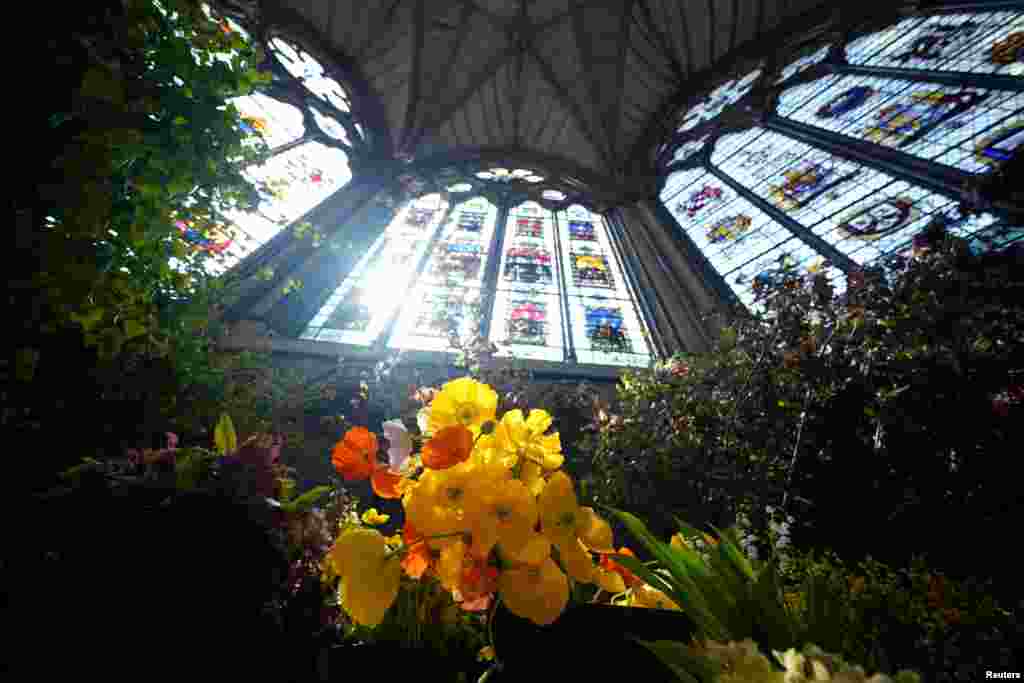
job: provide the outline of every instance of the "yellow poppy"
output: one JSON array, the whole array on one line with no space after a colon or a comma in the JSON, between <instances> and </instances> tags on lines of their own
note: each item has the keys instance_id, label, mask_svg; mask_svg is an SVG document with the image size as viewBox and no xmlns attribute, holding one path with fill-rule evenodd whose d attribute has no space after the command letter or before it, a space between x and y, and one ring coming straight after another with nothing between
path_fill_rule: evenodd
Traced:
<instances>
[{"instance_id":1,"label":"yellow poppy","mask_svg":"<svg viewBox=\"0 0 1024 683\"><path fill-rule=\"evenodd\" d=\"M401 572L400 559L396 556L387 557L388 551L384 536L375 530L362 528L346 531L336 542L331 551L331 557L337 572L342 578L339 592L344 598L344 607L354 622L368 626L377 626L397 597Z\"/></svg>"},{"instance_id":2,"label":"yellow poppy","mask_svg":"<svg viewBox=\"0 0 1024 683\"><path fill-rule=\"evenodd\" d=\"M428 423L429 433L436 434L446 427L460 425L467 428L476 436L485 422L494 420L497 407L497 393L489 386L469 378L464 377L445 384L440 392L434 399L430 407Z\"/></svg>"},{"instance_id":3,"label":"yellow poppy","mask_svg":"<svg viewBox=\"0 0 1024 683\"><path fill-rule=\"evenodd\" d=\"M460 539L449 543L440 551L440 557L437 564L437 575L443 587L449 591L455 591L459 589L462 577L464 560L466 552L466 544Z\"/></svg>"},{"instance_id":4,"label":"yellow poppy","mask_svg":"<svg viewBox=\"0 0 1024 683\"><path fill-rule=\"evenodd\" d=\"M539 625L549 625L559 617L568 602L569 590L567 578L549 556L539 565L520 565L502 572L498 579L498 589L505 604L512 613L530 620Z\"/></svg>"},{"instance_id":5,"label":"yellow poppy","mask_svg":"<svg viewBox=\"0 0 1024 683\"><path fill-rule=\"evenodd\" d=\"M543 476L543 471L540 465L527 461L522 464L519 475L519 480L523 482L534 497L538 497L543 490L546 482Z\"/></svg>"},{"instance_id":6,"label":"yellow poppy","mask_svg":"<svg viewBox=\"0 0 1024 683\"><path fill-rule=\"evenodd\" d=\"M470 503L466 510L472 533L474 555L485 558L498 543L503 548L519 549L529 540L538 521L538 513L535 498L521 481L509 478L504 480L478 479L473 484L479 491L470 498Z\"/></svg>"},{"instance_id":7,"label":"yellow poppy","mask_svg":"<svg viewBox=\"0 0 1024 683\"><path fill-rule=\"evenodd\" d=\"M599 552L614 552L612 531L608 523L595 514L592 508L579 507L571 478L560 470L552 476L545 486L538 499L542 533L557 547L568 572L575 579L582 582L591 582L594 574L594 564L589 555L580 543L581 540L586 546Z\"/></svg>"},{"instance_id":8,"label":"yellow poppy","mask_svg":"<svg viewBox=\"0 0 1024 683\"><path fill-rule=\"evenodd\" d=\"M538 566L551 555L551 542L541 534L533 532L524 544L518 548L510 548L502 549L501 553L502 559L514 564L525 564Z\"/></svg>"},{"instance_id":9,"label":"yellow poppy","mask_svg":"<svg viewBox=\"0 0 1024 683\"><path fill-rule=\"evenodd\" d=\"M560 437L558 433L545 435L552 422L552 418L546 411L534 409L530 411L529 416L525 418L522 410L516 409L505 413L495 430L496 444L499 449L512 458L512 465L521 458L539 464L546 470L555 470L562 466L564 459L561 453Z\"/></svg>"}]
</instances>

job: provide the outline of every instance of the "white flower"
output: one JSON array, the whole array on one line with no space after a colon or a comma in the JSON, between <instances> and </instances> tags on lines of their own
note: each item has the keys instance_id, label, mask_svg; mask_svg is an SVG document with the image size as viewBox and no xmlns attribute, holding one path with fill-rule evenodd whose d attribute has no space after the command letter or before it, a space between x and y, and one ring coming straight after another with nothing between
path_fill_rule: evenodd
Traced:
<instances>
[{"instance_id":1,"label":"white flower","mask_svg":"<svg viewBox=\"0 0 1024 683\"><path fill-rule=\"evenodd\" d=\"M399 420L395 419L382 423L383 434L388 440L390 445L388 451L390 469L394 472L401 472L403 467L411 455L413 446L411 437L403 423Z\"/></svg>"},{"instance_id":2,"label":"white flower","mask_svg":"<svg viewBox=\"0 0 1024 683\"><path fill-rule=\"evenodd\" d=\"M430 414L430 407L424 407L417 412L417 424L421 433L425 438L430 436L429 428Z\"/></svg>"}]
</instances>

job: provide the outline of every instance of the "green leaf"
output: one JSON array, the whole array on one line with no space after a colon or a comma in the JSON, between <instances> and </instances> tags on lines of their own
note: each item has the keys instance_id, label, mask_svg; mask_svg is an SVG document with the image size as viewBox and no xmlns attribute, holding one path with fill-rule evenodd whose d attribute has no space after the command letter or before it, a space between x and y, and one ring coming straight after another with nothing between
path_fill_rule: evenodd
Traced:
<instances>
[{"instance_id":1,"label":"green leaf","mask_svg":"<svg viewBox=\"0 0 1024 683\"><path fill-rule=\"evenodd\" d=\"M148 329L146 325L136 320L124 320L125 335L126 339L132 339L143 335L147 333Z\"/></svg>"},{"instance_id":2,"label":"green leaf","mask_svg":"<svg viewBox=\"0 0 1024 683\"><path fill-rule=\"evenodd\" d=\"M176 488L185 491L194 489L198 484L201 477L204 463L199 455L188 451L181 451L176 454L175 461L175 466Z\"/></svg>"},{"instance_id":3,"label":"green leaf","mask_svg":"<svg viewBox=\"0 0 1024 683\"><path fill-rule=\"evenodd\" d=\"M629 532L654 556L660 567L668 571L671 576L671 580L661 577L655 580L660 584L667 584L671 591L666 591L695 622L707 637L718 640L727 638L728 634L716 615L712 614L708 607L705 597L688 573L685 564L671 552L670 546L661 542L649 532L644 524L630 513L600 506L621 521ZM651 575L651 571L637 572L633 566L640 564L627 562L623 564L657 588L644 573Z\"/></svg>"},{"instance_id":4,"label":"green leaf","mask_svg":"<svg viewBox=\"0 0 1024 683\"><path fill-rule=\"evenodd\" d=\"M218 452L222 455L230 455L237 450L237 437L233 422L227 413L222 414L216 426L214 436L215 442Z\"/></svg>"},{"instance_id":5,"label":"green leaf","mask_svg":"<svg viewBox=\"0 0 1024 683\"><path fill-rule=\"evenodd\" d=\"M86 332L91 332L98 324L102 319L106 311L101 307L94 307L84 314L71 314L71 319L76 322L82 325Z\"/></svg>"},{"instance_id":6,"label":"green leaf","mask_svg":"<svg viewBox=\"0 0 1024 683\"><path fill-rule=\"evenodd\" d=\"M329 486L318 486L303 494L293 500L281 505L287 511L303 511L309 509L325 495L331 492L332 488Z\"/></svg>"}]
</instances>

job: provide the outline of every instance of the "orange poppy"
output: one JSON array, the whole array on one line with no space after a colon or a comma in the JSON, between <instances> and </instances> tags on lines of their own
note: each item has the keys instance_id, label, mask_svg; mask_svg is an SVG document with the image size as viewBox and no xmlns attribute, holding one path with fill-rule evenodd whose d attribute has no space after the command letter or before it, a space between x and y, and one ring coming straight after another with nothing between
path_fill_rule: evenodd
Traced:
<instances>
[{"instance_id":1,"label":"orange poppy","mask_svg":"<svg viewBox=\"0 0 1024 683\"><path fill-rule=\"evenodd\" d=\"M608 555L602 555L598 565L605 570L617 573L622 577L627 586L632 587L644 583L633 572L616 562ZM627 547L621 547L616 554L632 557L636 557L634 553Z\"/></svg>"},{"instance_id":2,"label":"orange poppy","mask_svg":"<svg viewBox=\"0 0 1024 683\"><path fill-rule=\"evenodd\" d=\"M343 439L336 444L332 452L332 463L341 476L347 481L356 481L368 479L377 469L376 457L378 449L378 444L376 436L363 427L353 427L344 435Z\"/></svg>"},{"instance_id":3,"label":"orange poppy","mask_svg":"<svg viewBox=\"0 0 1024 683\"><path fill-rule=\"evenodd\" d=\"M426 542L417 540L419 535L410 524L406 523L402 533L403 544L410 546L410 550L406 553L401 562L402 568L409 577L418 580L433 567L435 557Z\"/></svg>"},{"instance_id":4,"label":"orange poppy","mask_svg":"<svg viewBox=\"0 0 1024 683\"><path fill-rule=\"evenodd\" d=\"M402 481L402 476L391 471L387 466L380 463L374 471L371 478L371 482L373 490L378 497L386 499L399 499L402 495L399 485Z\"/></svg>"},{"instance_id":5,"label":"orange poppy","mask_svg":"<svg viewBox=\"0 0 1024 683\"><path fill-rule=\"evenodd\" d=\"M422 449L422 462L425 467L437 470L447 469L467 460L470 456L473 448L473 435L471 431L462 425L454 425L442 429L425 444Z\"/></svg>"}]
</instances>

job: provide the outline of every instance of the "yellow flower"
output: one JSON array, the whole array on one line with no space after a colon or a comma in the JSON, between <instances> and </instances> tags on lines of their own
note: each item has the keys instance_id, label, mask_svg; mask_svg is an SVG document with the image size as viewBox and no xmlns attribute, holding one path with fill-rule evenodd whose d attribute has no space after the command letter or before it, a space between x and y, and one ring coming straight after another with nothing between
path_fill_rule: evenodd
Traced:
<instances>
[{"instance_id":1,"label":"yellow flower","mask_svg":"<svg viewBox=\"0 0 1024 683\"><path fill-rule=\"evenodd\" d=\"M339 593L344 599L343 605L350 617L357 623L372 627L378 625L397 597L401 572L400 559L396 556L387 557L388 551L384 536L374 529L358 528L347 531L339 538L329 552L335 569L341 577Z\"/></svg>"},{"instance_id":2,"label":"yellow flower","mask_svg":"<svg viewBox=\"0 0 1024 683\"><path fill-rule=\"evenodd\" d=\"M422 535L431 536L470 531L471 527L467 509L479 509L479 503L476 499L489 483L510 478L512 474L505 468L481 465L474 461L467 461L444 470L426 470L420 478L416 487L406 493L404 501L407 521ZM444 544L429 541L431 546L437 548Z\"/></svg>"},{"instance_id":3,"label":"yellow flower","mask_svg":"<svg viewBox=\"0 0 1024 683\"><path fill-rule=\"evenodd\" d=\"M540 465L527 461L522 464L519 474L519 480L523 482L534 497L539 497L545 486L546 482L543 471Z\"/></svg>"},{"instance_id":4,"label":"yellow flower","mask_svg":"<svg viewBox=\"0 0 1024 683\"><path fill-rule=\"evenodd\" d=\"M490 478L480 477L472 483L477 490L470 498L466 511L470 524L474 554L478 557L487 557L496 544L515 550L522 547L531 537L538 520L538 512L535 498L521 481L509 478L498 479L499 474Z\"/></svg>"},{"instance_id":5,"label":"yellow flower","mask_svg":"<svg viewBox=\"0 0 1024 683\"><path fill-rule=\"evenodd\" d=\"M598 552L614 552L612 531L609 524L596 514L591 507L579 507L571 478L562 471L557 471L548 481L538 499L542 533L556 546L569 575L578 581L588 583L594 580L594 564L585 546Z\"/></svg>"},{"instance_id":6,"label":"yellow flower","mask_svg":"<svg viewBox=\"0 0 1024 683\"><path fill-rule=\"evenodd\" d=\"M376 508L371 508L362 514L361 518L364 523L371 526L379 526L385 524L389 521L390 517L389 515L379 513Z\"/></svg>"},{"instance_id":7,"label":"yellow flower","mask_svg":"<svg viewBox=\"0 0 1024 683\"><path fill-rule=\"evenodd\" d=\"M521 458L538 464L547 470L555 470L562 466L564 459L561 453L561 445L559 433L545 435L552 422L552 418L546 411L534 409L530 411L529 416L524 418L522 410L517 409L506 412L496 428L495 433L497 447L511 459L510 466Z\"/></svg>"},{"instance_id":8,"label":"yellow flower","mask_svg":"<svg viewBox=\"0 0 1024 683\"><path fill-rule=\"evenodd\" d=\"M451 381L444 385L441 392L435 397L430 407L428 426L431 433L436 434L445 427L461 425L467 428L476 436L484 422L494 420L497 406L497 394L490 386L465 377Z\"/></svg>"},{"instance_id":9,"label":"yellow flower","mask_svg":"<svg viewBox=\"0 0 1024 683\"><path fill-rule=\"evenodd\" d=\"M460 539L456 539L445 544L440 553L440 557L437 566L437 575L443 587L449 591L458 590L461 584L466 547L465 542Z\"/></svg>"},{"instance_id":10,"label":"yellow flower","mask_svg":"<svg viewBox=\"0 0 1024 683\"><path fill-rule=\"evenodd\" d=\"M498 588L504 602L511 612L521 617L529 619L539 625L548 625L554 622L563 611L568 601L569 591L567 578L549 556L538 565L523 564L502 572L498 579Z\"/></svg>"}]
</instances>

